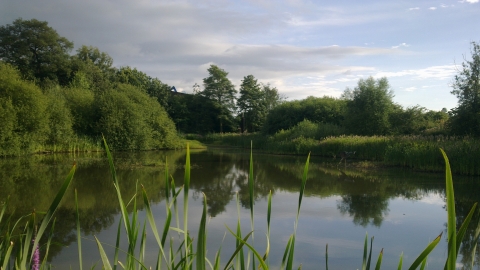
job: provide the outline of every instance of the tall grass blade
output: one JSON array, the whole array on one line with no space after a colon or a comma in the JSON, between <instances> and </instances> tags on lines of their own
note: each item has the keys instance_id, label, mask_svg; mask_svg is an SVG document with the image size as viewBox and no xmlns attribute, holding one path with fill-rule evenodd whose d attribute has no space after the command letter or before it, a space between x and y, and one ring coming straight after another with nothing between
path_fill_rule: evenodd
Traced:
<instances>
[{"instance_id":1,"label":"tall grass blade","mask_svg":"<svg viewBox=\"0 0 480 270\"><path fill-rule=\"evenodd\" d=\"M190 176L190 154L189 145L187 142L186 157L185 169L184 180L184 231L185 251L185 265L184 269L188 269L187 268L190 262L189 261L188 232L188 198L189 194Z\"/></svg>"},{"instance_id":2,"label":"tall grass blade","mask_svg":"<svg viewBox=\"0 0 480 270\"><path fill-rule=\"evenodd\" d=\"M375 268L375 270L379 270L381 269L381 265L383 256L383 247L382 250L381 250L378 258L377 261Z\"/></svg>"},{"instance_id":3,"label":"tall grass blade","mask_svg":"<svg viewBox=\"0 0 480 270\"><path fill-rule=\"evenodd\" d=\"M111 172L117 194L118 199L123 220L125 229L127 233L128 243L132 243L131 239L129 238L133 235L132 230L130 223L129 216L120 191L118 180L116 175L116 171L114 165L112 156L107 143L104 137L103 138L104 145L106 152L107 156L110 167Z\"/></svg>"},{"instance_id":4,"label":"tall grass blade","mask_svg":"<svg viewBox=\"0 0 480 270\"><path fill-rule=\"evenodd\" d=\"M9 262L10 257L13 247L13 242L10 242L10 244L4 256L4 260L3 261L1 270L2 269L7 269L7 266Z\"/></svg>"},{"instance_id":5,"label":"tall grass blade","mask_svg":"<svg viewBox=\"0 0 480 270\"><path fill-rule=\"evenodd\" d=\"M430 252L434 249L441 239L442 233L434 239L422 252L416 259L409 268L409 270L412 270L417 269L417 268L426 258Z\"/></svg>"},{"instance_id":6,"label":"tall grass blade","mask_svg":"<svg viewBox=\"0 0 480 270\"><path fill-rule=\"evenodd\" d=\"M400 256L399 265L398 263L398 268L396 269L401 270L402 269L403 261L403 251Z\"/></svg>"},{"instance_id":7,"label":"tall grass blade","mask_svg":"<svg viewBox=\"0 0 480 270\"><path fill-rule=\"evenodd\" d=\"M33 244L32 249L33 251L37 247L41 238L58 207L62 199L72 180L76 170L76 163L74 163L72 168L63 183L60 189L57 193L48 210L43 218L41 223L39 227ZM34 254L32 251L30 258L32 260Z\"/></svg>"},{"instance_id":8,"label":"tall grass blade","mask_svg":"<svg viewBox=\"0 0 480 270\"><path fill-rule=\"evenodd\" d=\"M249 200L250 211L251 225L251 231L254 232L254 184L253 163L253 142L251 141L250 157L249 164L249 176L248 180ZM255 264L255 259L253 256L252 261L252 269L256 269ZM254 234L252 234L252 244L254 241Z\"/></svg>"},{"instance_id":9,"label":"tall grass blade","mask_svg":"<svg viewBox=\"0 0 480 270\"><path fill-rule=\"evenodd\" d=\"M456 257L457 252L456 247L456 219L455 206L454 191L452 177L449 160L446 154L443 149L440 149L445 161L446 175L446 187L447 209L447 225L448 248L447 265L447 270L454 270L456 267Z\"/></svg>"},{"instance_id":10,"label":"tall grass blade","mask_svg":"<svg viewBox=\"0 0 480 270\"><path fill-rule=\"evenodd\" d=\"M236 194L237 214L238 215L237 220L237 236L241 238L242 236L241 230L240 213L240 201L238 191ZM245 263L244 252L243 248L240 248L239 251L239 257L237 257L237 268L241 270L244 270L245 268ZM243 246L237 238L236 241L236 248L238 249L239 246L243 247Z\"/></svg>"},{"instance_id":11,"label":"tall grass blade","mask_svg":"<svg viewBox=\"0 0 480 270\"><path fill-rule=\"evenodd\" d=\"M326 244L325 258L326 262L326 270L328 270L328 244Z\"/></svg>"},{"instance_id":12,"label":"tall grass blade","mask_svg":"<svg viewBox=\"0 0 480 270\"><path fill-rule=\"evenodd\" d=\"M265 254L263 258L264 261L266 261L267 266L269 263L268 257L270 252L270 230L271 212L271 204L272 196L272 192L270 189L268 197L267 214L267 245Z\"/></svg>"},{"instance_id":13,"label":"tall grass blade","mask_svg":"<svg viewBox=\"0 0 480 270\"><path fill-rule=\"evenodd\" d=\"M426 266L427 260L428 257L426 257L422 262L421 267L420 265L420 270L424 270Z\"/></svg>"},{"instance_id":14,"label":"tall grass blade","mask_svg":"<svg viewBox=\"0 0 480 270\"><path fill-rule=\"evenodd\" d=\"M459 229L457 233L457 238L456 253L458 257L458 255L460 248L462 242L469 224L475 212L475 210L477 206L477 201L472 207L469 213L463 222Z\"/></svg>"},{"instance_id":15,"label":"tall grass blade","mask_svg":"<svg viewBox=\"0 0 480 270\"><path fill-rule=\"evenodd\" d=\"M83 260L82 259L81 237L80 224L79 212L78 208L78 204L77 189L75 189L75 200L76 216L76 220L77 238L78 253L79 263L79 269L81 270L83 269L82 264Z\"/></svg>"},{"instance_id":16,"label":"tall grass blade","mask_svg":"<svg viewBox=\"0 0 480 270\"><path fill-rule=\"evenodd\" d=\"M206 260L205 262L206 256L206 223L207 203L207 199L205 194L203 193L204 200L203 203L203 209L198 233L197 242L196 263L196 269L199 270L205 270L206 268Z\"/></svg>"},{"instance_id":17,"label":"tall grass blade","mask_svg":"<svg viewBox=\"0 0 480 270\"><path fill-rule=\"evenodd\" d=\"M53 236L54 236L54 230L56 222L56 219L54 218L51 229L50 234L47 241L46 248L44 256L44 258L42 261L42 265L41 263L40 269L46 269L45 266L45 265L47 262L49 252Z\"/></svg>"},{"instance_id":18,"label":"tall grass blade","mask_svg":"<svg viewBox=\"0 0 480 270\"><path fill-rule=\"evenodd\" d=\"M118 257L120 249L120 245L121 231L121 221L119 221L117 229L117 234L116 238L115 251L114 256L113 269L115 270L117 267L118 261Z\"/></svg>"},{"instance_id":19,"label":"tall grass blade","mask_svg":"<svg viewBox=\"0 0 480 270\"><path fill-rule=\"evenodd\" d=\"M111 270L112 268L109 261L107 256L103 248L103 247L100 242L96 236L94 236L95 240L96 240L97 246L99 250L103 265L103 269L107 270Z\"/></svg>"},{"instance_id":20,"label":"tall grass blade","mask_svg":"<svg viewBox=\"0 0 480 270\"><path fill-rule=\"evenodd\" d=\"M254 247L247 243L246 238L245 240L239 237L227 226L227 230L242 243L248 247L253 253L260 263L259 267L260 267L265 270L269 269L268 268L268 267L262 259L262 257L254 248ZM248 233L251 234L252 232ZM249 236L248 234L247 236Z\"/></svg>"},{"instance_id":21,"label":"tall grass blade","mask_svg":"<svg viewBox=\"0 0 480 270\"><path fill-rule=\"evenodd\" d=\"M370 269L371 260L373 245L374 236L373 238L372 236L371 240L370 249L368 258L366 268L368 270Z\"/></svg>"},{"instance_id":22,"label":"tall grass blade","mask_svg":"<svg viewBox=\"0 0 480 270\"><path fill-rule=\"evenodd\" d=\"M368 245L368 232L365 237L364 244L363 261L362 266L362 270L366 270L367 268L367 261Z\"/></svg>"},{"instance_id":23,"label":"tall grass blade","mask_svg":"<svg viewBox=\"0 0 480 270\"><path fill-rule=\"evenodd\" d=\"M282 260L281 268L284 268L285 264L287 261L287 257L289 254L291 246L291 244L293 240L293 233L289 238L289 239L286 246Z\"/></svg>"},{"instance_id":24,"label":"tall grass blade","mask_svg":"<svg viewBox=\"0 0 480 270\"><path fill-rule=\"evenodd\" d=\"M170 184L169 177L168 164L168 160L166 157L165 162L165 171L164 175L165 185L165 193L167 205L169 203L170 193ZM174 194L173 192L172 196Z\"/></svg>"}]
</instances>

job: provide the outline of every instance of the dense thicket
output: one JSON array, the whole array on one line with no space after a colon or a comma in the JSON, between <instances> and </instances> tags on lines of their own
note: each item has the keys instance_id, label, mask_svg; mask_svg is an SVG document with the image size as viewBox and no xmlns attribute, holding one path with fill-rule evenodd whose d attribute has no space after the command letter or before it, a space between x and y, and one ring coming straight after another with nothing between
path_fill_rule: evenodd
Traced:
<instances>
[{"instance_id":1,"label":"dense thicket","mask_svg":"<svg viewBox=\"0 0 480 270\"><path fill-rule=\"evenodd\" d=\"M341 126L344 120L347 101L330 97L324 97L320 98L314 97L309 97L303 100L298 100L285 102L277 106L270 111L263 127L263 131L268 134L273 134L281 130L286 130L293 127L303 120L308 120L315 123L321 123Z\"/></svg>"}]
</instances>

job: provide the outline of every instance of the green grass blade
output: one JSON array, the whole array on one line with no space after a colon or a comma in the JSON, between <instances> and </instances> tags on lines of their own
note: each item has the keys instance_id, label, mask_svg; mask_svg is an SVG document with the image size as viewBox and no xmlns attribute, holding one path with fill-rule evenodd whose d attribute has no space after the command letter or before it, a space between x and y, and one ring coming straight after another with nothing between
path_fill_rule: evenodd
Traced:
<instances>
[{"instance_id":1,"label":"green grass blade","mask_svg":"<svg viewBox=\"0 0 480 270\"><path fill-rule=\"evenodd\" d=\"M240 242L247 246L253 253L259 261L260 263L259 267L266 270L268 269L268 267L262 259L261 255L254 249L254 247L247 243L246 238L245 240L239 237L227 226L227 230L237 239L241 241ZM252 232L251 232L246 236L248 237ZM227 269L226 267L225 269Z\"/></svg>"},{"instance_id":2,"label":"green grass blade","mask_svg":"<svg viewBox=\"0 0 480 270\"><path fill-rule=\"evenodd\" d=\"M421 267L420 265L420 270L424 270L426 266L428 256L426 257L425 258L422 262Z\"/></svg>"},{"instance_id":3,"label":"green grass blade","mask_svg":"<svg viewBox=\"0 0 480 270\"><path fill-rule=\"evenodd\" d=\"M197 242L196 263L196 269L201 270L205 270L206 268L206 260L205 262L206 256L206 223L207 203L207 199L205 194L203 193L204 200L203 203L203 209L198 233Z\"/></svg>"},{"instance_id":4,"label":"green grass blade","mask_svg":"<svg viewBox=\"0 0 480 270\"><path fill-rule=\"evenodd\" d=\"M94 236L95 240L96 240L97 246L99 250L103 265L103 269L107 270L111 270L112 268L109 261L107 256L103 248L103 247L100 242L96 236Z\"/></svg>"},{"instance_id":5,"label":"green grass blade","mask_svg":"<svg viewBox=\"0 0 480 270\"><path fill-rule=\"evenodd\" d=\"M184 180L184 233L184 240L186 245L185 250L185 265L188 266L189 262L189 257L188 238L188 201L189 192L190 178L190 154L189 145L187 142L186 157L185 169ZM188 268L183 268L186 269Z\"/></svg>"},{"instance_id":6,"label":"green grass blade","mask_svg":"<svg viewBox=\"0 0 480 270\"><path fill-rule=\"evenodd\" d=\"M425 259L428 255L436 246L439 242L441 238L442 234L441 234L435 238L424 250L416 259L409 268L409 270L412 270L417 269L417 268Z\"/></svg>"},{"instance_id":7,"label":"green grass blade","mask_svg":"<svg viewBox=\"0 0 480 270\"><path fill-rule=\"evenodd\" d=\"M326 247L325 255L326 265L326 270L328 270L328 244L327 242Z\"/></svg>"},{"instance_id":8,"label":"green grass blade","mask_svg":"<svg viewBox=\"0 0 480 270\"><path fill-rule=\"evenodd\" d=\"M456 251L458 257L459 250L469 224L475 212L475 210L477 206L477 201L472 207L469 213L463 222L459 229L457 233L457 239Z\"/></svg>"},{"instance_id":9,"label":"green grass blade","mask_svg":"<svg viewBox=\"0 0 480 270\"><path fill-rule=\"evenodd\" d=\"M383 256L383 247L382 250L381 250L379 255L377 261L375 268L375 270L379 270L381 269L381 265Z\"/></svg>"},{"instance_id":10,"label":"green grass blade","mask_svg":"<svg viewBox=\"0 0 480 270\"><path fill-rule=\"evenodd\" d=\"M373 245L374 236L373 238L372 236L371 241L369 255L368 257L366 269L369 270L370 268L371 260Z\"/></svg>"},{"instance_id":11,"label":"green grass blade","mask_svg":"<svg viewBox=\"0 0 480 270\"><path fill-rule=\"evenodd\" d=\"M403 261L403 251L400 256L399 265L398 263L398 268L396 269L401 270L402 269Z\"/></svg>"},{"instance_id":12,"label":"green grass blade","mask_svg":"<svg viewBox=\"0 0 480 270\"><path fill-rule=\"evenodd\" d=\"M302 178L301 186L300 190L298 207L297 212L296 222L295 229L296 229L298 221L301 205L303 197L306 184L309 167L310 153L309 153L306 161Z\"/></svg>"},{"instance_id":13,"label":"green grass blade","mask_svg":"<svg viewBox=\"0 0 480 270\"><path fill-rule=\"evenodd\" d=\"M75 173L76 167L75 163L72 168L63 183L60 189L57 193L48 210L43 218L39 228L38 228L36 236L33 244L32 249L33 251L37 247L41 238L58 207L62 199L72 180ZM32 251L30 258L30 261L34 255Z\"/></svg>"},{"instance_id":14,"label":"green grass blade","mask_svg":"<svg viewBox=\"0 0 480 270\"><path fill-rule=\"evenodd\" d=\"M53 236L54 236L54 230L56 222L56 219L54 218L51 229L46 246L45 255L44 253L44 258L42 261L42 265L41 263L40 269L46 269L46 267L45 266L47 261L50 248Z\"/></svg>"},{"instance_id":15,"label":"green grass blade","mask_svg":"<svg viewBox=\"0 0 480 270\"><path fill-rule=\"evenodd\" d=\"M10 242L10 244L5 254L3 263L2 264L2 268L0 269L7 269L7 266L9 262L10 257L13 247L13 242Z\"/></svg>"},{"instance_id":16,"label":"green grass blade","mask_svg":"<svg viewBox=\"0 0 480 270\"><path fill-rule=\"evenodd\" d=\"M286 268L288 270L292 270L293 268L293 262L294 256L295 244L296 236L294 233L293 235L290 248L289 251L287 263Z\"/></svg>"},{"instance_id":17,"label":"green grass blade","mask_svg":"<svg viewBox=\"0 0 480 270\"><path fill-rule=\"evenodd\" d=\"M362 270L366 270L366 266L368 249L368 233L367 233L364 240L364 248L363 257Z\"/></svg>"},{"instance_id":18,"label":"green grass blade","mask_svg":"<svg viewBox=\"0 0 480 270\"><path fill-rule=\"evenodd\" d=\"M287 257L289 253L291 246L291 245L293 238L293 233L289 238L289 239L286 246L282 260L281 268L284 268L285 264L287 260Z\"/></svg>"},{"instance_id":19,"label":"green grass blade","mask_svg":"<svg viewBox=\"0 0 480 270\"><path fill-rule=\"evenodd\" d=\"M168 164L168 160L166 157L165 162L165 172L164 176L165 184L165 193L167 205L169 203L170 193L170 186L169 175Z\"/></svg>"},{"instance_id":20,"label":"green grass blade","mask_svg":"<svg viewBox=\"0 0 480 270\"><path fill-rule=\"evenodd\" d=\"M446 187L447 209L448 220L447 225L448 248L447 265L447 270L456 270L456 253L457 255L456 246L456 221L455 204L453 182L452 177L449 160L446 154L443 149L440 149L445 161L446 175Z\"/></svg>"},{"instance_id":21,"label":"green grass blade","mask_svg":"<svg viewBox=\"0 0 480 270\"><path fill-rule=\"evenodd\" d=\"M121 229L121 221L119 221L117 229L117 233L116 240L115 248L113 268L115 270L117 267L119 251L120 251L120 247Z\"/></svg>"},{"instance_id":22,"label":"green grass blade","mask_svg":"<svg viewBox=\"0 0 480 270\"><path fill-rule=\"evenodd\" d=\"M132 236L132 229L130 225L130 222L128 213L124 202L122 198L118 181L116 174L116 171L113 162L113 158L110 151L107 143L104 137L103 138L104 145L106 152L111 172L114 184L116 190L121 212L122 213L122 217L127 234L128 242L131 243L130 237Z\"/></svg>"},{"instance_id":23,"label":"green grass blade","mask_svg":"<svg viewBox=\"0 0 480 270\"><path fill-rule=\"evenodd\" d=\"M76 216L76 220L77 238L78 253L79 263L79 269L81 270L83 269L82 264L82 250L81 245L82 247L81 240L80 222L78 204L77 189L75 189L75 200Z\"/></svg>"},{"instance_id":24,"label":"green grass blade","mask_svg":"<svg viewBox=\"0 0 480 270\"><path fill-rule=\"evenodd\" d=\"M253 233L254 229L254 182L253 161L253 142L251 141L250 161L249 162L249 176L248 180L249 198L250 211L251 225L251 229ZM256 269L255 263L255 259L253 256L252 261L252 269ZM252 244L254 240L254 234L252 234Z\"/></svg>"}]
</instances>

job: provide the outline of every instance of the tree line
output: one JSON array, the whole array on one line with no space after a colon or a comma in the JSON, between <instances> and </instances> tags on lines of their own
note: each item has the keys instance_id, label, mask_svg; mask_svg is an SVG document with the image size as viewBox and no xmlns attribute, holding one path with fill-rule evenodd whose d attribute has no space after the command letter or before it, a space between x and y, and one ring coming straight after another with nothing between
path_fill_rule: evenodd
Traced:
<instances>
[{"instance_id":1,"label":"tree line","mask_svg":"<svg viewBox=\"0 0 480 270\"><path fill-rule=\"evenodd\" d=\"M459 99L458 107L451 110L431 111L419 106L405 108L393 102L393 93L386 78L369 78L360 80L354 89L347 88L340 98L326 97L309 97L303 100L286 101L276 88L260 82L252 75L245 76L237 90L228 77L228 72L215 65L208 67L208 76L203 79L203 90L196 83L193 94L173 93L169 85L132 67L114 67L112 57L95 47L83 45L72 54L73 43L60 35L44 21L18 19L11 23L0 27L0 156L37 151L51 147L65 148L73 142L94 143L103 135L115 149L151 149L180 147L179 133L258 132L268 135L293 128L306 120L323 129L324 136L345 134L366 135L427 134L480 135L480 89L479 85L480 49L478 44L472 43L472 60L466 60L454 80L452 93Z\"/></svg>"}]
</instances>

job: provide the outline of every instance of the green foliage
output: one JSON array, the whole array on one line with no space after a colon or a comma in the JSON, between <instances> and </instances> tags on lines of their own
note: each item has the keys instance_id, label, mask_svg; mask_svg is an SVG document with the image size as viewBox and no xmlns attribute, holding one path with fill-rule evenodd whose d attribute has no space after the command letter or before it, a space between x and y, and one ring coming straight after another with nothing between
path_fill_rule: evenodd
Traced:
<instances>
[{"instance_id":1,"label":"green foliage","mask_svg":"<svg viewBox=\"0 0 480 270\"><path fill-rule=\"evenodd\" d=\"M327 137L334 136L339 136L344 134L344 129L336 125L327 123L318 123L318 124L308 120L303 120L293 127L287 130L286 131L282 130L274 134L273 137L276 141L280 141L291 140L301 137L314 139L318 140L323 139Z\"/></svg>"},{"instance_id":2,"label":"green foliage","mask_svg":"<svg viewBox=\"0 0 480 270\"><path fill-rule=\"evenodd\" d=\"M26 20L19 18L14 21L13 24L0 27L0 58L18 68L23 76L31 80L36 79L43 83L47 83L50 81L57 82L63 85L67 84L70 70L69 65L69 52L73 47L73 43L62 37L52 28L48 26L47 22L34 19Z\"/></svg>"},{"instance_id":3,"label":"green foliage","mask_svg":"<svg viewBox=\"0 0 480 270\"><path fill-rule=\"evenodd\" d=\"M153 78L149 76L143 72L139 71L135 68L133 69L127 66L128 67L122 67L116 72L115 79L117 82L130 85L135 86L143 91L149 95L156 98L159 103L165 108L169 107L168 106L168 101L170 94L170 86L161 82L158 78Z\"/></svg>"},{"instance_id":4,"label":"green foliage","mask_svg":"<svg viewBox=\"0 0 480 270\"><path fill-rule=\"evenodd\" d=\"M199 94L213 101L215 105L218 109L220 113L217 115L218 121L220 124L220 132L223 132L223 123L228 121L231 117L235 109L235 95L237 92L234 86L231 82L227 77L228 74L229 73L215 65L211 65L209 69L208 68L209 76L203 79L204 89Z\"/></svg>"},{"instance_id":5,"label":"green foliage","mask_svg":"<svg viewBox=\"0 0 480 270\"><path fill-rule=\"evenodd\" d=\"M392 100L393 94L388 83L388 81L385 77L377 80L370 76L367 80L360 79L357 86L353 90L348 88L344 92L343 97L348 101L347 106L347 111L345 121L345 126L350 133L358 135L384 135L389 133L390 127L389 116L394 109L394 105Z\"/></svg>"},{"instance_id":6,"label":"green foliage","mask_svg":"<svg viewBox=\"0 0 480 270\"><path fill-rule=\"evenodd\" d=\"M281 130L287 130L293 127L303 120L308 120L317 123L329 124L339 126L343 123L346 106L346 101L325 96L321 98L309 97L303 100L296 100L282 103L271 110L267 116L262 132L272 135Z\"/></svg>"},{"instance_id":7,"label":"green foliage","mask_svg":"<svg viewBox=\"0 0 480 270\"><path fill-rule=\"evenodd\" d=\"M11 65L0 63L0 117L4 120L1 125L8 129L0 132L1 146L2 155L9 155L35 151L45 140L48 132L47 111L47 100L39 88L32 83L20 80L20 73L11 66Z\"/></svg>"},{"instance_id":8,"label":"green foliage","mask_svg":"<svg viewBox=\"0 0 480 270\"><path fill-rule=\"evenodd\" d=\"M462 63L462 68L455 77L452 85L453 89L451 93L455 95L458 99L458 107L451 110L452 117L450 118L449 125L451 133L458 135L464 135L464 134L476 136L480 136L480 44L473 42L471 44L471 60Z\"/></svg>"},{"instance_id":9,"label":"green foliage","mask_svg":"<svg viewBox=\"0 0 480 270\"><path fill-rule=\"evenodd\" d=\"M46 95L48 102L47 110L49 130L47 139L47 143L53 145L63 144L64 145L68 143L72 138L74 134L72 129L73 123L73 119L71 115L70 111L66 104L65 98L61 93L61 88L54 88L46 90Z\"/></svg>"},{"instance_id":10,"label":"green foliage","mask_svg":"<svg viewBox=\"0 0 480 270\"><path fill-rule=\"evenodd\" d=\"M77 50L77 54L73 56L71 61L72 71L69 86L72 88L78 88L89 89L99 92L112 87L112 83L115 79L115 70L112 66L113 60L106 52L100 52L98 48L84 45Z\"/></svg>"},{"instance_id":11,"label":"green foliage","mask_svg":"<svg viewBox=\"0 0 480 270\"><path fill-rule=\"evenodd\" d=\"M241 126L243 127L242 130L248 130L251 132L258 131L263 124L266 112L266 107L260 85L253 75L248 75L242 80L242 84L240 86L240 96L237 101L237 105L242 115L243 120Z\"/></svg>"},{"instance_id":12,"label":"green foliage","mask_svg":"<svg viewBox=\"0 0 480 270\"><path fill-rule=\"evenodd\" d=\"M110 141L113 149L146 149L175 148L178 141L174 124L163 109L158 102L137 88L130 85L121 84L114 90L108 90L98 97L96 101L100 117L97 128L99 134L102 131L106 139Z\"/></svg>"}]
</instances>

